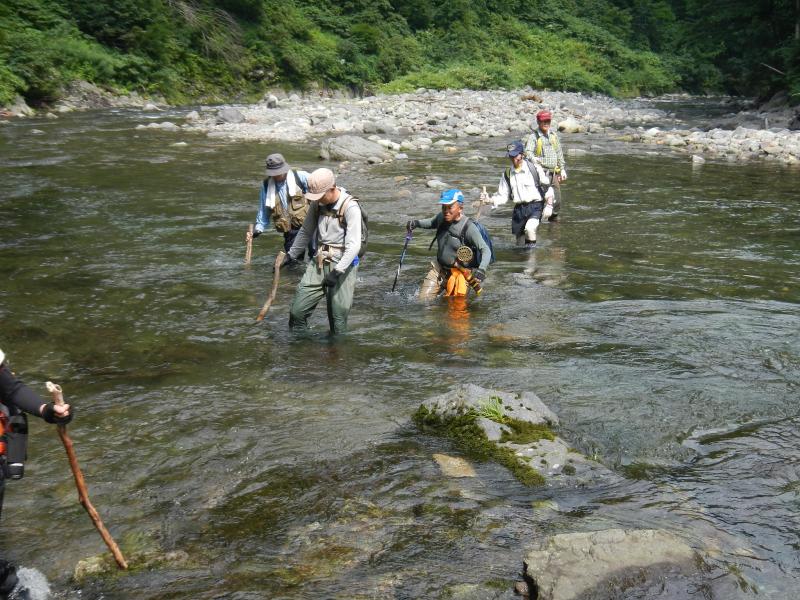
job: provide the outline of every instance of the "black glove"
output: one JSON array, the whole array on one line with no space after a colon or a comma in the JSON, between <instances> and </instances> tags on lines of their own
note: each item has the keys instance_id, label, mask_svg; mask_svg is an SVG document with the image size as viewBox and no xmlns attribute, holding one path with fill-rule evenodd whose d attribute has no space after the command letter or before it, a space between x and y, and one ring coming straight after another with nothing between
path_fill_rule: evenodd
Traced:
<instances>
[{"instance_id":1,"label":"black glove","mask_svg":"<svg viewBox=\"0 0 800 600\"><path fill-rule=\"evenodd\" d=\"M479 282L483 282L486 276L486 274L484 270L480 269L475 269L472 274Z\"/></svg>"},{"instance_id":2,"label":"black glove","mask_svg":"<svg viewBox=\"0 0 800 600\"><path fill-rule=\"evenodd\" d=\"M262 232L256 229L254 229L252 233L252 237L255 238L259 236Z\"/></svg>"},{"instance_id":3,"label":"black glove","mask_svg":"<svg viewBox=\"0 0 800 600\"><path fill-rule=\"evenodd\" d=\"M336 270L332 268L329 272L325 277L322 283L323 287L332 287L336 285L338 281L341 274Z\"/></svg>"},{"instance_id":4,"label":"black glove","mask_svg":"<svg viewBox=\"0 0 800 600\"><path fill-rule=\"evenodd\" d=\"M287 253L280 265L279 268L282 269L286 267L291 265L296 262L295 259L291 258Z\"/></svg>"},{"instance_id":5,"label":"black glove","mask_svg":"<svg viewBox=\"0 0 800 600\"><path fill-rule=\"evenodd\" d=\"M42 412L42 418L47 422L52 424L67 425L73 418L74 408L70 406L70 413L65 417L58 417L54 410L54 405L51 403L47 403Z\"/></svg>"},{"instance_id":6,"label":"black glove","mask_svg":"<svg viewBox=\"0 0 800 600\"><path fill-rule=\"evenodd\" d=\"M406 223L406 227L408 231L412 231L416 228L419 227L420 223L419 220L410 220Z\"/></svg>"}]
</instances>

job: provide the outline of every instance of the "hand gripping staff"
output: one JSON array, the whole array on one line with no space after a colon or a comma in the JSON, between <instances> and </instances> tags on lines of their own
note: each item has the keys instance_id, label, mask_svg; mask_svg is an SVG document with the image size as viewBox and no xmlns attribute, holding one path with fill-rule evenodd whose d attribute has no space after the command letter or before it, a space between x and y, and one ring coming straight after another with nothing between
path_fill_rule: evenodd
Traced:
<instances>
[{"instance_id":1,"label":"hand gripping staff","mask_svg":"<svg viewBox=\"0 0 800 600\"><path fill-rule=\"evenodd\" d=\"M99 515L89 499L85 481L77 460L71 439L64 424L58 424L57 429L62 442L65 448L78 492L80 502L89 515L104 541L112 553L116 562L121 569L127 569L128 565L119 548L104 525ZM64 405L62 387L49 381L45 384L53 399L55 405Z\"/></svg>"},{"instance_id":2,"label":"hand gripping staff","mask_svg":"<svg viewBox=\"0 0 800 600\"><path fill-rule=\"evenodd\" d=\"M280 251L277 256L274 264L273 273L273 280L270 294L261 309L256 318L256 322L261 322L265 316L276 296L280 275L280 271L283 261L286 256L286 252Z\"/></svg>"},{"instance_id":3,"label":"hand gripping staff","mask_svg":"<svg viewBox=\"0 0 800 600\"><path fill-rule=\"evenodd\" d=\"M400 258L393 285L391 291L394 292L395 290L403 262L407 249L408 245L412 238L412 233L411 229L407 229L407 232L405 237L405 241Z\"/></svg>"}]
</instances>

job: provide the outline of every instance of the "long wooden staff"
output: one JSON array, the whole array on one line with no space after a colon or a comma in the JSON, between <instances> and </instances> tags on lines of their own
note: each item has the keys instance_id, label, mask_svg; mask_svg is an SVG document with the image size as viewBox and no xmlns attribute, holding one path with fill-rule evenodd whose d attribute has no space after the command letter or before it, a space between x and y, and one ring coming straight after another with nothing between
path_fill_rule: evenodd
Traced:
<instances>
[{"instance_id":1,"label":"long wooden staff","mask_svg":"<svg viewBox=\"0 0 800 600\"><path fill-rule=\"evenodd\" d=\"M116 562L121 569L127 569L128 565L119 548L104 525L99 515L89 499L85 481L77 460L72 441L63 423L57 426L59 435L67 453L70 465L78 491L79 500L89 515L104 541L112 553ZM46 385L56 405L64 404L62 388L58 385L48 381Z\"/></svg>"},{"instance_id":2,"label":"long wooden staff","mask_svg":"<svg viewBox=\"0 0 800 600\"><path fill-rule=\"evenodd\" d=\"M254 229L253 224L249 224L248 229L249 235L247 236L245 260L244 261L245 265L249 265L251 261L252 251L252 236Z\"/></svg>"},{"instance_id":3,"label":"long wooden staff","mask_svg":"<svg viewBox=\"0 0 800 600\"><path fill-rule=\"evenodd\" d=\"M286 255L286 251L280 251L276 258L273 271L274 273L272 286L270 294L257 316L256 321L259 322L263 320L266 314L275 298L277 291L280 275L280 267Z\"/></svg>"}]
</instances>

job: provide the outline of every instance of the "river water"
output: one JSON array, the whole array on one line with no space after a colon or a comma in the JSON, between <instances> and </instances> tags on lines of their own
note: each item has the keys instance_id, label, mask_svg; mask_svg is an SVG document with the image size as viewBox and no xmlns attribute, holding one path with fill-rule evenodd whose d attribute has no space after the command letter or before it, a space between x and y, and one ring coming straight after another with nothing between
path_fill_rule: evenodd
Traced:
<instances>
[{"instance_id":1,"label":"river water","mask_svg":"<svg viewBox=\"0 0 800 600\"><path fill-rule=\"evenodd\" d=\"M320 166L316 145L233 143L194 134L136 130L137 123L180 118L183 109L164 114L112 111L65 115L56 120L18 120L0 129L0 344L24 379L42 393L45 380L57 381L79 412L70 428L95 506L123 548L185 552L183 561L77 585L69 579L76 562L105 548L78 502L61 445L51 428L33 421L26 478L8 485L3 513L2 555L46 573L57 598L448 598L478 583L476 598L503 595L518 577L527 546L547 534L618 527L664 527L711 555L716 569L737 576L740 597L791 598L800 584L800 197L800 172L768 163L736 164L713 160L694 168L686 156L596 136L565 136L564 146L586 153L571 157L561 223L542 226L536 251L526 255L513 248L508 207L485 217L498 253L482 295L462 311L443 303L419 304L413 297L427 269L429 232L416 230L395 294L390 293L408 219L432 216L438 208L424 181L438 175L476 199L478 187L499 181L506 139L475 141L488 162L465 162L435 149L386 165L343 173L339 181L363 200L370 219L370 248L362 266L347 338L330 341L322 305L306 337L289 333L288 306L301 272L284 273L276 301L262 325L253 321L269 289L279 238L272 231L255 240L252 266L243 266L245 228L254 217L264 156L276 150L307 171ZM593 489L524 488L503 467L481 462L473 479L448 479L431 459L434 452L459 453L448 441L418 434L408 418L422 401L465 381L509 391L534 391L561 417L560 435L625 478Z\"/></svg>"}]
</instances>

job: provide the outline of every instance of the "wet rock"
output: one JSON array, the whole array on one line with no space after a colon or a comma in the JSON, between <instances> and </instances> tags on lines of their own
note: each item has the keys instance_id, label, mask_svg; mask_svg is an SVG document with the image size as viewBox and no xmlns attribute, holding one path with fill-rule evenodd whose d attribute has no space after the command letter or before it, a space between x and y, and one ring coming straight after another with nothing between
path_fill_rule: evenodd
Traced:
<instances>
[{"instance_id":1,"label":"wet rock","mask_svg":"<svg viewBox=\"0 0 800 600\"><path fill-rule=\"evenodd\" d=\"M525 573L535 584L539 600L581 600L638 597L636 591L652 590L641 597L654 598L705 598L702 590L692 593L700 576L698 556L692 548L675 536L664 531L611 529L598 532L561 534L545 539L524 560ZM659 585L666 594L657 593ZM657 592L651 595L654 587Z\"/></svg>"},{"instance_id":2,"label":"wet rock","mask_svg":"<svg viewBox=\"0 0 800 600\"><path fill-rule=\"evenodd\" d=\"M471 464L463 458L455 457L437 453L432 456L444 474L449 477L459 478L468 477L476 477L475 471Z\"/></svg>"},{"instance_id":3,"label":"wet rock","mask_svg":"<svg viewBox=\"0 0 800 600\"><path fill-rule=\"evenodd\" d=\"M346 160L363 162L376 159L380 162L387 160L391 160L392 156L386 149L379 144L370 140L356 136L348 135L327 139L322 142L320 150L320 157L326 160Z\"/></svg>"},{"instance_id":4,"label":"wet rock","mask_svg":"<svg viewBox=\"0 0 800 600\"><path fill-rule=\"evenodd\" d=\"M437 179L431 179L433 180L428 180L426 184L428 188L435 189L446 189L450 187L449 184Z\"/></svg>"},{"instance_id":5,"label":"wet rock","mask_svg":"<svg viewBox=\"0 0 800 600\"><path fill-rule=\"evenodd\" d=\"M238 109L230 107L226 107L219 110L217 114L217 121L219 124L226 123L230 123L237 124L245 121L245 117Z\"/></svg>"},{"instance_id":6,"label":"wet rock","mask_svg":"<svg viewBox=\"0 0 800 600\"><path fill-rule=\"evenodd\" d=\"M706 160L700 156L696 155L692 155L692 160L693 164L703 164L707 161Z\"/></svg>"},{"instance_id":7,"label":"wet rock","mask_svg":"<svg viewBox=\"0 0 800 600\"><path fill-rule=\"evenodd\" d=\"M5 112L14 117L27 117L32 116L36 113L32 108L28 106L24 99L21 96L17 95L11 105L5 108Z\"/></svg>"},{"instance_id":8,"label":"wet rock","mask_svg":"<svg viewBox=\"0 0 800 600\"><path fill-rule=\"evenodd\" d=\"M200 117L199 112L195 110L188 112L185 118L188 121L195 121L199 119Z\"/></svg>"},{"instance_id":9,"label":"wet rock","mask_svg":"<svg viewBox=\"0 0 800 600\"><path fill-rule=\"evenodd\" d=\"M265 102L266 106L271 109L276 108L277 108L278 104L278 99L274 94L270 94L266 97Z\"/></svg>"},{"instance_id":10,"label":"wet rock","mask_svg":"<svg viewBox=\"0 0 800 600\"><path fill-rule=\"evenodd\" d=\"M578 120L573 117L568 117L558 122L558 131L568 133L576 133L580 132L584 129Z\"/></svg>"}]
</instances>

